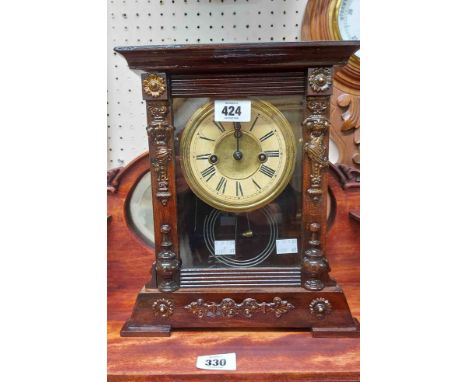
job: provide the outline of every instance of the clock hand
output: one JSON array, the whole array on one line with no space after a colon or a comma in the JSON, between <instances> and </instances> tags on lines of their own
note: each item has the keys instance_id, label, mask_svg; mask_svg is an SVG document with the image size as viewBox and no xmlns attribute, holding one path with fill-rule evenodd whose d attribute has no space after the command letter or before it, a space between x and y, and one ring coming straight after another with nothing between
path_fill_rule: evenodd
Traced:
<instances>
[{"instance_id":1,"label":"clock hand","mask_svg":"<svg viewBox=\"0 0 468 382\"><path fill-rule=\"evenodd\" d=\"M236 139L236 150L233 154L234 159L237 160L241 160L243 155L242 156L242 152L240 150L240 145L239 141L241 136L242 136L241 128L241 124L238 122L234 122L234 126L235 132L234 130L234 135Z\"/></svg>"}]
</instances>

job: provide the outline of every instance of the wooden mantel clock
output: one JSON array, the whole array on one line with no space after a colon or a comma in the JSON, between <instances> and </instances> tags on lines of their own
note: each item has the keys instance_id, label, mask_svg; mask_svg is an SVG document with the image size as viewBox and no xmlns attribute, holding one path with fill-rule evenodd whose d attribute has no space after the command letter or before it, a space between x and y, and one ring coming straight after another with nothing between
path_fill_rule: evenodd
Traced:
<instances>
[{"instance_id":1,"label":"wooden mantel clock","mask_svg":"<svg viewBox=\"0 0 468 382\"><path fill-rule=\"evenodd\" d=\"M142 93L146 102L155 240L155 257L149 281L138 294L132 315L121 329L121 336L168 336L172 328L309 328L314 336L357 336L360 326L353 318L342 290L331 277L326 252L328 152L333 67L345 65L352 54L359 49L359 41L321 41L301 43L241 44L122 47L114 49L126 58L130 68L141 71Z\"/></svg>"}]
</instances>

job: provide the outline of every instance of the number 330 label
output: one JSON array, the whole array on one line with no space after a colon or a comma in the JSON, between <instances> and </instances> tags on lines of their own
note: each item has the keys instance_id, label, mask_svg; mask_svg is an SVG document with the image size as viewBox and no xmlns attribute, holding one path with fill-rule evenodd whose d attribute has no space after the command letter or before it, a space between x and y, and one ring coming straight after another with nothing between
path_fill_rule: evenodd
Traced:
<instances>
[{"instance_id":1,"label":"number 330 label","mask_svg":"<svg viewBox=\"0 0 468 382\"><path fill-rule=\"evenodd\" d=\"M251 101L222 100L215 100L215 122L224 122L228 121L239 122L249 122L251 119Z\"/></svg>"},{"instance_id":2,"label":"number 330 label","mask_svg":"<svg viewBox=\"0 0 468 382\"><path fill-rule=\"evenodd\" d=\"M228 353L224 354L201 356L197 357L196 367L200 369L211 370L236 370L236 353Z\"/></svg>"}]
</instances>

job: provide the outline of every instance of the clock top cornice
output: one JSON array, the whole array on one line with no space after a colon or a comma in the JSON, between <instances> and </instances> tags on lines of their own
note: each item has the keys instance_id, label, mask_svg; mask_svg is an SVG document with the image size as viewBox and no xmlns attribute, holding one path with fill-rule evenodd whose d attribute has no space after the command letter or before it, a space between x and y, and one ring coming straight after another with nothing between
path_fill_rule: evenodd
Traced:
<instances>
[{"instance_id":1,"label":"clock top cornice","mask_svg":"<svg viewBox=\"0 0 468 382\"><path fill-rule=\"evenodd\" d=\"M259 43L225 44L210 44L160 45L117 47L113 49L124 56L130 68L139 70L163 72L179 74L186 73L213 72L277 71L301 70L315 66L338 66L345 65L351 55L359 49L360 41L312 41L310 42Z\"/></svg>"}]
</instances>

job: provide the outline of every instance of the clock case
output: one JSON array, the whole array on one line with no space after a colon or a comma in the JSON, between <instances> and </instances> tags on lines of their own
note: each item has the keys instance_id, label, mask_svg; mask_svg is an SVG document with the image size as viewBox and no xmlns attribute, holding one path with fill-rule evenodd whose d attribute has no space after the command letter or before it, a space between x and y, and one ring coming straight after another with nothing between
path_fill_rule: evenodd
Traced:
<instances>
[{"instance_id":1,"label":"clock case","mask_svg":"<svg viewBox=\"0 0 468 382\"><path fill-rule=\"evenodd\" d=\"M150 270L150 279L139 293L131 316L121 329L121 336L169 336L172 328L309 328L315 337L359 336L359 323L352 317L343 291L329 275L330 269L326 256L326 203L328 184L328 147L330 124L330 99L332 92L333 67L345 65L352 54L359 49L359 41L319 41L295 43L227 44L118 47L113 49L124 56L131 69L141 71L142 95L146 102L155 240L155 258ZM216 99L234 99L238 97L260 97L302 95L304 99L304 118L302 124L303 147L302 244L300 249L301 265L295 268L266 268L232 269L223 274L219 269L190 270L189 274L182 269L179 253L172 100L178 97L190 98L209 97ZM212 278L216 278L212 285L190 287L190 278ZM238 279L240 275L248 286L226 287L222 283ZM265 286L265 281L280 276L288 285Z\"/></svg>"}]
</instances>

